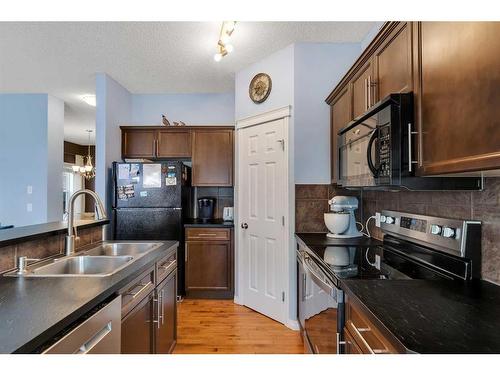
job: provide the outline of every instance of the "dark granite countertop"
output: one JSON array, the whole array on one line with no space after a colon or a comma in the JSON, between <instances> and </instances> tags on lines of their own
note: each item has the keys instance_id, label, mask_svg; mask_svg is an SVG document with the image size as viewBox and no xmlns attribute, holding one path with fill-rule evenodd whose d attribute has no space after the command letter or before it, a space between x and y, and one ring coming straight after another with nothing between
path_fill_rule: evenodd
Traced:
<instances>
[{"instance_id":1,"label":"dark granite countertop","mask_svg":"<svg viewBox=\"0 0 500 375\"><path fill-rule=\"evenodd\" d=\"M31 352L83 315L115 293L136 277L139 272L148 267L157 260L177 248L179 242L173 241L165 241L161 246L137 260L131 265L109 277L70 277L24 278L0 276L0 353L26 353Z\"/></svg>"},{"instance_id":2,"label":"dark granite countertop","mask_svg":"<svg viewBox=\"0 0 500 375\"><path fill-rule=\"evenodd\" d=\"M230 228L234 227L234 222L232 221L225 221L222 219L210 219L206 220L198 219L190 218L192 219L184 219L183 223L185 228L186 227L221 227Z\"/></svg>"},{"instance_id":3,"label":"dark granite countertop","mask_svg":"<svg viewBox=\"0 0 500 375\"><path fill-rule=\"evenodd\" d=\"M6 229L0 231L0 247L6 246L40 237L47 236L51 234L60 234L66 232L68 223L63 221L58 222L53 222L33 225ZM102 225L109 224L109 219L101 220L92 220L75 220L75 227L82 229Z\"/></svg>"},{"instance_id":4,"label":"dark granite countertop","mask_svg":"<svg viewBox=\"0 0 500 375\"><path fill-rule=\"evenodd\" d=\"M365 236L361 237L353 238L337 239L331 238L326 236L326 231L321 233L296 233L296 238L300 241L306 246L346 246L369 247L382 245L382 242L374 238L369 238Z\"/></svg>"},{"instance_id":5,"label":"dark granite countertop","mask_svg":"<svg viewBox=\"0 0 500 375\"><path fill-rule=\"evenodd\" d=\"M353 296L371 313L378 324L382 324L409 352L426 353L500 353L500 286L484 281L479 281L468 284L450 281L402 280L342 280L341 284L348 296Z\"/></svg>"}]
</instances>

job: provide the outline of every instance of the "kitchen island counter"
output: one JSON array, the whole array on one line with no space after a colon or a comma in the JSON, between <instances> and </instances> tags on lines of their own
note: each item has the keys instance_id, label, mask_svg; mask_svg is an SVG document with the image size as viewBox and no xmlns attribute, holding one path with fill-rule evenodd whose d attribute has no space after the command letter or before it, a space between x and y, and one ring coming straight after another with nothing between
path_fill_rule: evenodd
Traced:
<instances>
[{"instance_id":1,"label":"kitchen island counter","mask_svg":"<svg viewBox=\"0 0 500 375\"><path fill-rule=\"evenodd\" d=\"M39 277L33 278L0 276L0 353L29 353L34 351L48 340L73 323L100 303L106 300L131 281L142 271L161 258L176 251L179 242L173 241L165 241L158 247L115 274L107 277Z\"/></svg>"}]
</instances>

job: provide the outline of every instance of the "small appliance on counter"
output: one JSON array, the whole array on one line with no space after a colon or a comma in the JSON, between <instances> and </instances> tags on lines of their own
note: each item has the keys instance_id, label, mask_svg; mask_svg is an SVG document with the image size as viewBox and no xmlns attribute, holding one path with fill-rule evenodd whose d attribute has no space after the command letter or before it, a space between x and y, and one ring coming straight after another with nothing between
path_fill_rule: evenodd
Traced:
<instances>
[{"instance_id":1,"label":"small appliance on counter","mask_svg":"<svg viewBox=\"0 0 500 375\"><path fill-rule=\"evenodd\" d=\"M331 212L324 214L325 224L330 232L326 234L328 237L335 238L354 238L364 236L357 228L354 214L354 210L358 208L358 201L356 197L344 196L334 196L329 202Z\"/></svg>"},{"instance_id":2,"label":"small appliance on counter","mask_svg":"<svg viewBox=\"0 0 500 375\"><path fill-rule=\"evenodd\" d=\"M213 219L214 215L215 198L199 198L198 201L198 218L202 220L208 220Z\"/></svg>"},{"instance_id":3,"label":"small appliance on counter","mask_svg":"<svg viewBox=\"0 0 500 375\"><path fill-rule=\"evenodd\" d=\"M224 207L223 210L223 220L226 221L233 221L234 219L234 208L232 207Z\"/></svg>"}]
</instances>

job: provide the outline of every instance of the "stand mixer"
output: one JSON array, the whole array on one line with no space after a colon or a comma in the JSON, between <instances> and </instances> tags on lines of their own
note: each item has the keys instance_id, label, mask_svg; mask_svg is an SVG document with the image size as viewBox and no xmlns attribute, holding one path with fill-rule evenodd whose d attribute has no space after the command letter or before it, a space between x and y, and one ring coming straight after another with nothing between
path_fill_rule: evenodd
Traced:
<instances>
[{"instance_id":1,"label":"stand mixer","mask_svg":"<svg viewBox=\"0 0 500 375\"><path fill-rule=\"evenodd\" d=\"M325 224L330 232L326 234L328 237L335 238L354 238L364 236L356 227L356 220L353 212L358 208L358 200L356 197L346 196L334 196L329 202L331 212L324 214L324 218Z\"/></svg>"}]
</instances>

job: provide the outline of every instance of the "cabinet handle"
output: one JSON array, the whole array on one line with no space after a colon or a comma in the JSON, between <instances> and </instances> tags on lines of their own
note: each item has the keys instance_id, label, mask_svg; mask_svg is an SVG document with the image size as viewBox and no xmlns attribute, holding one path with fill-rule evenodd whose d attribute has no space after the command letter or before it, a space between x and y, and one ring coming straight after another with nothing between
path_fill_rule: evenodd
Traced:
<instances>
[{"instance_id":1,"label":"cabinet handle","mask_svg":"<svg viewBox=\"0 0 500 375\"><path fill-rule=\"evenodd\" d=\"M185 245L185 260L186 264L188 260L188 247L186 243Z\"/></svg>"},{"instance_id":2,"label":"cabinet handle","mask_svg":"<svg viewBox=\"0 0 500 375\"><path fill-rule=\"evenodd\" d=\"M159 154L159 141L157 138L156 143L156 155L158 158Z\"/></svg>"},{"instance_id":3,"label":"cabinet handle","mask_svg":"<svg viewBox=\"0 0 500 375\"><path fill-rule=\"evenodd\" d=\"M368 85L367 89L368 93L368 107L369 109L372 105L371 96L372 85L371 80L371 75L369 75L368 78Z\"/></svg>"},{"instance_id":4,"label":"cabinet handle","mask_svg":"<svg viewBox=\"0 0 500 375\"><path fill-rule=\"evenodd\" d=\"M164 323L164 305L163 294L164 290L162 288L161 293L161 303L160 301L161 307L161 325L165 324Z\"/></svg>"},{"instance_id":5,"label":"cabinet handle","mask_svg":"<svg viewBox=\"0 0 500 375\"><path fill-rule=\"evenodd\" d=\"M303 303L306 299L306 289L307 285L306 280L306 275L307 274L303 273L302 282L302 291L303 289L302 298Z\"/></svg>"},{"instance_id":6,"label":"cabinet handle","mask_svg":"<svg viewBox=\"0 0 500 375\"><path fill-rule=\"evenodd\" d=\"M216 236L218 235L215 233L200 233L197 235L201 237L204 236L213 236L211 237Z\"/></svg>"},{"instance_id":7,"label":"cabinet handle","mask_svg":"<svg viewBox=\"0 0 500 375\"><path fill-rule=\"evenodd\" d=\"M138 296L146 289L151 285L152 285L152 282L148 282L147 284L140 284L136 285L133 289L138 286L141 286L141 288L138 292L134 293L124 293L127 295L131 295L134 300L137 296Z\"/></svg>"},{"instance_id":8,"label":"cabinet handle","mask_svg":"<svg viewBox=\"0 0 500 375\"><path fill-rule=\"evenodd\" d=\"M368 78L365 78L365 110L369 109L368 108L368 89L367 91L368 85Z\"/></svg>"},{"instance_id":9,"label":"cabinet handle","mask_svg":"<svg viewBox=\"0 0 500 375\"><path fill-rule=\"evenodd\" d=\"M363 338L362 332L368 332L372 330L369 328L357 328L351 321L350 324L354 332L360 339L364 345L368 350L370 354L379 354L386 353L390 352L386 349L372 349L364 337Z\"/></svg>"},{"instance_id":10,"label":"cabinet handle","mask_svg":"<svg viewBox=\"0 0 500 375\"><path fill-rule=\"evenodd\" d=\"M419 133L417 132L413 132L412 130L411 123L408 123L408 171L411 172L413 171L412 165L418 163L418 161L413 161L412 158L412 135L415 135Z\"/></svg>"}]
</instances>

